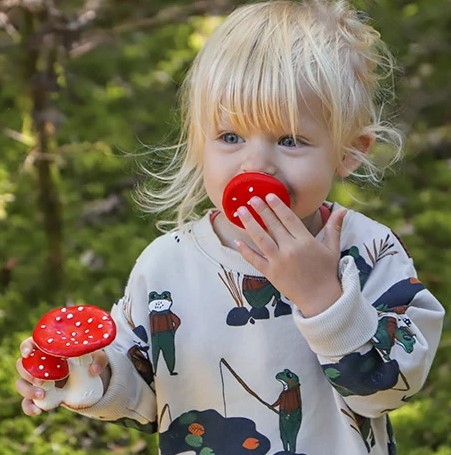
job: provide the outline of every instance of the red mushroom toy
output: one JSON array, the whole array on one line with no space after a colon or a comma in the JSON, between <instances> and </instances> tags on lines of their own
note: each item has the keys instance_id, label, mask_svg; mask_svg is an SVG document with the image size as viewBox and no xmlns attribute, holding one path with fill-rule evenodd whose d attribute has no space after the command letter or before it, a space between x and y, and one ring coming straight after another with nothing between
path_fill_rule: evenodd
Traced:
<instances>
[{"instance_id":1,"label":"red mushroom toy","mask_svg":"<svg viewBox=\"0 0 451 455\"><path fill-rule=\"evenodd\" d=\"M35 404L42 409L47 410L62 404L75 409L83 408L91 406L103 396L103 384L100 376L90 376L88 369L92 361L91 353L107 346L113 341L116 335L116 326L110 314L101 308L89 305L80 305L55 309L48 312L39 320L33 332L33 340L38 348L28 357L22 360L23 366L32 376L50 382L45 384L46 394L45 398L41 400L35 400ZM54 381L68 377L65 386L59 389L55 386ZM68 373L64 368L64 362L68 367ZM61 374L56 373L61 370Z\"/></svg>"},{"instance_id":2,"label":"red mushroom toy","mask_svg":"<svg viewBox=\"0 0 451 455\"><path fill-rule=\"evenodd\" d=\"M24 367L33 377L45 381L41 387L46 391L46 396L44 400L35 400L35 404L42 409L47 410L51 409L57 406L61 403L60 389L56 387L55 381L64 380L69 374L69 369L67 360L63 358L50 355L35 347L28 357L21 360Z\"/></svg>"},{"instance_id":3,"label":"red mushroom toy","mask_svg":"<svg viewBox=\"0 0 451 455\"><path fill-rule=\"evenodd\" d=\"M262 220L248 203L253 196L258 196L263 199L270 193L274 193L288 206L290 206L290 196L288 191L284 184L270 175L259 172L245 172L237 175L228 183L223 193L222 204L225 214L230 221L242 228L244 227L236 213L237 209L241 206L247 206L254 217L262 227L265 227Z\"/></svg>"}]
</instances>

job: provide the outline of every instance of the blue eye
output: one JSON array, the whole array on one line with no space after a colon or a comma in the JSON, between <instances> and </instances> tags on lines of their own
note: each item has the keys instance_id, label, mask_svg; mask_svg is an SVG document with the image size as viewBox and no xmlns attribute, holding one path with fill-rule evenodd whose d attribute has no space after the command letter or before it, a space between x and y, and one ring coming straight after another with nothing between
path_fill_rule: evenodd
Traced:
<instances>
[{"instance_id":1,"label":"blue eye","mask_svg":"<svg viewBox=\"0 0 451 455\"><path fill-rule=\"evenodd\" d=\"M285 136L281 138L280 138L278 144L287 147L296 147L298 144L298 140L296 137L290 136Z\"/></svg>"},{"instance_id":2,"label":"blue eye","mask_svg":"<svg viewBox=\"0 0 451 455\"><path fill-rule=\"evenodd\" d=\"M236 134L232 132L226 132L221 135L220 138L222 141L228 144L237 144L245 141L242 138Z\"/></svg>"},{"instance_id":3,"label":"blue eye","mask_svg":"<svg viewBox=\"0 0 451 455\"><path fill-rule=\"evenodd\" d=\"M288 135L282 137L278 140L278 144L282 146L291 148L303 146L307 146L310 144L309 143L305 138L297 136Z\"/></svg>"}]
</instances>

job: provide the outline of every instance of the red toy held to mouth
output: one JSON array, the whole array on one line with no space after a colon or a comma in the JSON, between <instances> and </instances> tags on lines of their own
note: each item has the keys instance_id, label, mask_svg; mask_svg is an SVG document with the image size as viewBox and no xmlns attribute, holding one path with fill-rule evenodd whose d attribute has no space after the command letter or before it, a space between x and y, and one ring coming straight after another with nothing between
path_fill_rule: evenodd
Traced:
<instances>
[{"instance_id":1,"label":"red toy held to mouth","mask_svg":"<svg viewBox=\"0 0 451 455\"><path fill-rule=\"evenodd\" d=\"M289 208L291 203L289 193L284 184L275 178L267 174L258 172L248 172L239 174L230 180L225 189L223 194L222 205L225 214L229 220L240 228L244 227L236 213L237 209L241 206L247 206L253 216L261 226L265 228L264 222L255 211L248 203L253 196L258 196L264 200L267 195L271 193L276 194Z\"/></svg>"}]
</instances>

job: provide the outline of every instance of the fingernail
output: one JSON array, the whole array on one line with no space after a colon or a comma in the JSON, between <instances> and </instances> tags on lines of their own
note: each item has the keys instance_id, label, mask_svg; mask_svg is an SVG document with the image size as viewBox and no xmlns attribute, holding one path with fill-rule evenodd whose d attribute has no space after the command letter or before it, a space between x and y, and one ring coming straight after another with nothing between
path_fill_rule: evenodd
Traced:
<instances>
[{"instance_id":1,"label":"fingernail","mask_svg":"<svg viewBox=\"0 0 451 455\"><path fill-rule=\"evenodd\" d=\"M269 193L266 197L266 199L268 202L272 202L276 200L276 198L274 194L273 193Z\"/></svg>"},{"instance_id":2,"label":"fingernail","mask_svg":"<svg viewBox=\"0 0 451 455\"><path fill-rule=\"evenodd\" d=\"M35 391L34 396L37 399L43 399L44 397L44 391L41 389L39 389Z\"/></svg>"},{"instance_id":3,"label":"fingernail","mask_svg":"<svg viewBox=\"0 0 451 455\"><path fill-rule=\"evenodd\" d=\"M248 203L253 206L257 206L260 202L260 198L259 198L255 196L251 198Z\"/></svg>"},{"instance_id":4,"label":"fingernail","mask_svg":"<svg viewBox=\"0 0 451 455\"><path fill-rule=\"evenodd\" d=\"M100 365L96 364L94 366L93 364L90 368L93 375L98 375L100 374L102 369Z\"/></svg>"},{"instance_id":5,"label":"fingernail","mask_svg":"<svg viewBox=\"0 0 451 455\"><path fill-rule=\"evenodd\" d=\"M43 386L44 382L43 380L35 378L34 377L32 382L35 387L39 387Z\"/></svg>"},{"instance_id":6,"label":"fingernail","mask_svg":"<svg viewBox=\"0 0 451 455\"><path fill-rule=\"evenodd\" d=\"M243 206L242 206L237 209L238 216L239 215L241 217L246 216L248 212L247 208L246 208Z\"/></svg>"}]
</instances>

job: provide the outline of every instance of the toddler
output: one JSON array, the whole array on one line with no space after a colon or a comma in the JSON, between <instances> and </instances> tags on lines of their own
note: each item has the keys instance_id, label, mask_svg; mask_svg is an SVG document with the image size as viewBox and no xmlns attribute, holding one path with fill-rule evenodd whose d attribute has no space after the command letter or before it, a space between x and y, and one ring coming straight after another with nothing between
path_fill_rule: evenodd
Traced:
<instances>
[{"instance_id":1,"label":"toddler","mask_svg":"<svg viewBox=\"0 0 451 455\"><path fill-rule=\"evenodd\" d=\"M402 141L398 131L380 120L382 88L394 65L377 32L344 1L308 0L303 2L275 1L240 6L217 28L195 60L182 88L183 129L170 165L163 173L148 171L152 179L166 184L143 192L144 205L155 214L174 210L176 227L153 241L141 254L132 271L123 297L111 309L119 331L114 343L96 354L90 373L101 374L105 388L103 397L94 406L76 411L94 418L133 424L143 430L159 432L160 454L212 454L395 455L396 449L388 415L420 390L430 369L440 338L444 309L418 279L410 256L390 229L358 213L326 200L334 179L355 176L377 182L383 172L372 163L372 148L376 141L391 145L394 161L399 157ZM224 214L222 199L225 187L233 177L254 171L278 179L289 190L290 207L274 193L253 196L233 214L242 224L241 228ZM24 398L22 407L28 416L41 412L31 400L43 392L19 364L18 390ZM196 210L208 200L212 207L199 218ZM21 344L24 357L33 347L30 339Z\"/></svg>"}]
</instances>

